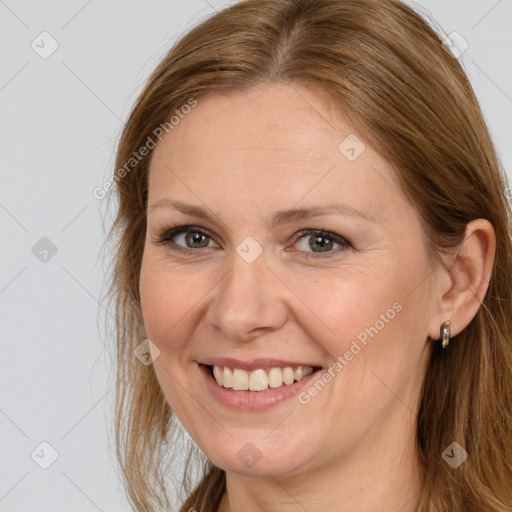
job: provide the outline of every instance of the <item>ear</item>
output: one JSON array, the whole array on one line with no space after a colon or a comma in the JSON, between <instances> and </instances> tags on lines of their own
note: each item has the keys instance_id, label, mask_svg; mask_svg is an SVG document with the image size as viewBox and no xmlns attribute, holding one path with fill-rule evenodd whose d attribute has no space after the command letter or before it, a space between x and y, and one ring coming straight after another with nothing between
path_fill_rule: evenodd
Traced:
<instances>
[{"instance_id":1,"label":"ear","mask_svg":"<svg viewBox=\"0 0 512 512\"><path fill-rule=\"evenodd\" d=\"M451 259L448 269L442 269L443 279L438 282L444 283L439 288L439 302L429 330L429 336L433 341L441 338L440 328L443 321L450 320L450 337L456 335L466 328L478 311L486 294L492 273L494 262L496 246L496 238L494 229L491 223L485 219L477 219L467 223L464 239Z\"/></svg>"}]
</instances>

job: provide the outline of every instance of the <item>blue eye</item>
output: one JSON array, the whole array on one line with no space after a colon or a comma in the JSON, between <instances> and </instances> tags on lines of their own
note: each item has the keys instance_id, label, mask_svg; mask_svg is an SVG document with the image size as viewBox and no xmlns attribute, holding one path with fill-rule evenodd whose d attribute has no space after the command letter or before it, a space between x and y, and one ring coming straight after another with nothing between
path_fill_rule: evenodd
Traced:
<instances>
[{"instance_id":1,"label":"blue eye","mask_svg":"<svg viewBox=\"0 0 512 512\"><path fill-rule=\"evenodd\" d=\"M175 226L171 229L164 229L153 242L158 245L169 245L172 250L185 253L190 254L196 250L211 247L210 242L213 239L203 229L195 226ZM307 229L299 232L295 237L295 244L304 240L309 239L308 246L313 252L309 252L299 249L298 251L294 249L292 252L298 252L302 256L309 258L320 258L337 254L339 250L333 250L333 245L336 244L340 246L340 251L353 247L346 239L332 232L321 230ZM184 239L185 246L176 243L174 239L178 239L181 235ZM315 249L319 249L318 253Z\"/></svg>"}]
</instances>

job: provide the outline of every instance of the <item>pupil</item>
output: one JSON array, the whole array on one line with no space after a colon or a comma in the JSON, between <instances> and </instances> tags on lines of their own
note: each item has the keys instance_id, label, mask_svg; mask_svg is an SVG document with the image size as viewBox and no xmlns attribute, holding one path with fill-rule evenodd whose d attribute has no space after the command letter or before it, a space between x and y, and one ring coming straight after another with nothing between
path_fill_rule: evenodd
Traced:
<instances>
[{"instance_id":1,"label":"pupil","mask_svg":"<svg viewBox=\"0 0 512 512\"><path fill-rule=\"evenodd\" d=\"M201 238L204 236L198 233L191 233L189 235L192 242L192 244L198 244L201 242Z\"/></svg>"},{"instance_id":2,"label":"pupil","mask_svg":"<svg viewBox=\"0 0 512 512\"><path fill-rule=\"evenodd\" d=\"M328 242L327 243L328 238L324 237L316 237L315 239L315 243L320 242L316 245L317 249L318 247L323 248L327 247L331 244Z\"/></svg>"}]
</instances>

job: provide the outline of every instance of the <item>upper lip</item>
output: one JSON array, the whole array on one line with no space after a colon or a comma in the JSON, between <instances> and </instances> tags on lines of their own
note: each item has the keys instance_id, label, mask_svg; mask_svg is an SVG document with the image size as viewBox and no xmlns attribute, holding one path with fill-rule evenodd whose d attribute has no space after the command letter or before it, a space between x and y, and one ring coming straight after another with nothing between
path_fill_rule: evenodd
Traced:
<instances>
[{"instance_id":1,"label":"upper lip","mask_svg":"<svg viewBox=\"0 0 512 512\"><path fill-rule=\"evenodd\" d=\"M237 359L225 357L217 357L213 358L208 358L198 362L204 365L226 367L234 369L236 368L248 371L259 369L263 369L275 367L299 367L297 366L318 368L322 365L286 360L267 358L259 358L248 361L244 361Z\"/></svg>"}]
</instances>

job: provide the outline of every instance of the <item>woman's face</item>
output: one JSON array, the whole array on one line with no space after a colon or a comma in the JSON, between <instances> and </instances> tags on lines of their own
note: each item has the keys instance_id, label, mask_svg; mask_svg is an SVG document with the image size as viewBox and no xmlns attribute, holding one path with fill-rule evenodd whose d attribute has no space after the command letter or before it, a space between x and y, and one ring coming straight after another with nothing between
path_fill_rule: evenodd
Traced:
<instances>
[{"instance_id":1,"label":"woman's face","mask_svg":"<svg viewBox=\"0 0 512 512\"><path fill-rule=\"evenodd\" d=\"M391 447L414 444L415 413L432 340L439 338L439 322L435 315L437 278L428 262L418 215L400 192L390 165L366 143L364 133L358 133L320 96L301 86L271 85L240 93L204 97L156 146L150 166L146 238L140 280L141 301L147 336L160 351L154 362L155 372L168 402L191 437L218 467L246 475L290 475L347 463L366 465L365 458L375 459ZM160 245L154 241L173 225L194 227L189 234L181 231ZM292 384L296 366L311 367L315 371ZM215 363L221 375L218 384L207 366Z\"/></svg>"}]
</instances>

